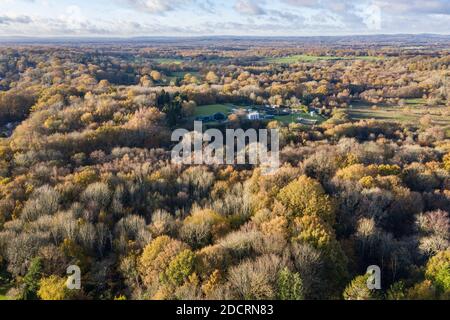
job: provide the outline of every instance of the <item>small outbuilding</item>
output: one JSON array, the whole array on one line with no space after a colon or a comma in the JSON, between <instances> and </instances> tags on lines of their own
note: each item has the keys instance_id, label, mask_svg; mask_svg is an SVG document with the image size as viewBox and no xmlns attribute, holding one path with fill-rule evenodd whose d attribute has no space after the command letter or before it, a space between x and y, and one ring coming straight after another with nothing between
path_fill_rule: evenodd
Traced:
<instances>
[{"instance_id":1,"label":"small outbuilding","mask_svg":"<svg viewBox=\"0 0 450 320\"><path fill-rule=\"evenodd\" d=\"M260 116L259 112L253 112L249 113L247 117L248 117L248 119L253 121L254 120L260 120Z\"/></svg>"}]
</instances>

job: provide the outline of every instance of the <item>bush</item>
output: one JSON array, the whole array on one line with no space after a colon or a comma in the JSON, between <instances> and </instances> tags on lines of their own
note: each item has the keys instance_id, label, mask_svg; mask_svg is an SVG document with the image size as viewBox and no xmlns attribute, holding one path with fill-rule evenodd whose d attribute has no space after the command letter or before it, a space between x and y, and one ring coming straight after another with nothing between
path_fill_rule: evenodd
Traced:
<instances>
[{"instance_id":1,"label":"bush","mask_svg":"<svg viewBox=\"0 0 450 320\"><path fill-rule=\"evenodd\" d=\"M69 299L70 295L69 291L66 285L66 279L64 279L54 275L46 278L41 279L40 283L40 287L38 291L38 295L40 299L45 300L64 300Z\"/></svg>"},{"instance_id":2,"label":"bush","mask_svg":"<svg viewBox=\"0 0 450 320\"><path fill-rule=\"evenodd\" d=\"M418 283L408 290L407 294L407 298L410 300L435 300L437 297L436 289L435 288L430 280L425 280L425 281Z\"/></svg>"},{"instance_id":3,"label":"bush","mask_svg":"<svg viewBox=\"0 0 450 320\"><path fill-rule=\"evenodd\" d=\"M401 281L400 281L391 285L391 286L387 292L386 297L387 300L405 300L407 296L406 297L406 293L405 284Z\"/></svg>"}]
</instances>

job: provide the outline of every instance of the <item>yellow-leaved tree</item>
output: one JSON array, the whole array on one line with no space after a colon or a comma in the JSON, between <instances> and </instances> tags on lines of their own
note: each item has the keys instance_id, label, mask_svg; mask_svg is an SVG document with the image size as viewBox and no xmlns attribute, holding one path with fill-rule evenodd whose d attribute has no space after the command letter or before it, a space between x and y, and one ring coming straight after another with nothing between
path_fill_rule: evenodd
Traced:
<instances>
[{"instance_id":1,"label":"yellow-leaved tree","mask_svg":"<svg viewBox=\"0 0 450 320\"><path fill-rule=\"evenodd\" d=\"M317 181L306 176L302 176L292 182L282 189L281 190L278 195L278 200L291 212L294 217L311 216L316 216L320 218L324 221L332 225L335 219L335 205L332 199L325 192L321 184Z\"/></svg>"},{"instance_id":2,"label":"yellow-leaved tree","mask_svg":"<svg viewBox=\"0 0 450 320\"><path fill-rule=\"evenodd\" d=\"M52 276L40 279L40 287L38 291L38 297L43 300L65 300L70 297L69 290L66 285L66 279L53 275Z\"/></svg>"}]
</instances>

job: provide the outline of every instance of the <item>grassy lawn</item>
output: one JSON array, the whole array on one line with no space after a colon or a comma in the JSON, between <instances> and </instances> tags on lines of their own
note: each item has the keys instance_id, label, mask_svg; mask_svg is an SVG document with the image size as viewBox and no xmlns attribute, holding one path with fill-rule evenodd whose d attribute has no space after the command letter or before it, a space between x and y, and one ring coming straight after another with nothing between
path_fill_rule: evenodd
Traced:
<instances>
[{"instance_id":1,"label":"grassy lawn","mask_svg":"<svg viewBox=\"0 0 450 320\"><path fill-rule=\"evenodd\" d=\"M6 296L6 294L9 289L9 287L1 285L0 286L0 300L10 300L10 298Z\"/></svg>"},{"instance_id":2,"label":"grassy lawn","mask_svg":"<svg viewBox=\"0 0 450 320\"><path fill-rule=\"evenodd\" d=\"M220 112L224 113L226 115L230 112L233 107L232 105L220 104L212 104L214 105L209 105L199 106L196 108L195 115L196 117L201 116L208 116Z\"/></svg>"},{"instance_id":3,"label":"grassy lawn","mask_svg":"<svg viewBox=\"0 0 450 320\"><path fill-rule=\"evenodd\" d=\"M421 98L413 98L411 99L406 99L405 102L406 104L411 105L422 105L426 104L426 100Z\"/></svg>"},{"instance_id":4,"label":"grassy lawn","mask_svg":"<svg viewBox=\"0 0 450 320\"><path fill-rule=\"evenodd\" d=\"M179 58L154 58L156 59L151 59L155 62L159 64L180 64L184 62L184 60Z\"/></svg>"},{"instance_id":5,"label":"grassy lawn","mask_svg":"<svg viewBox=\"0 0 450 320\"><path fill-rule=\"evenodd\" d=\"M211 105L197 106L195 113L195 117L212 115L216 113L221 112L226 115L231 112L235 108L237 109L241 107L231 104L215 104ZM275 116L273 120L266 120L271 121L276 120L286 124L297 122L297 118L302 118L310 120L316 120L321 123L325 119L319 115L313 116L307 113L299 113L295 114L280 116ZM248 108L251 106L244 106L242 108Z\"/></svg>"},{"instance_id":6,"label":"grassy lawn","mask_svg":"<svg viewBox=\"0 0 450 320\"><path fill-rule=\"evenodd\" d=\"M280 57L270 58L266 58L262 61L269 63L280 64L291 64L299 62L314 62L324 60L380 60L384 57L366 56L339 57L337 56L321 56L299 55L291 55L293 56Z\"/></svg>"},{"instance_id":7,"label":"grassy lawn","mask_svg":"<svg viewBox=\"0 0 450 320\"><path fill-rule=\"evenodd\" d=\"M450 122L450 116L448 116L441 114L442 108L436 107L424 107L416 106L416 103L407 103L408 105L405 109L397 106L379 106L375 109L370 105L366 105L362 103L352 104L353 108L349 108L347 112L351 119L356 120L362 120L373 119L383 121L396 121L412 123L418 123L421 117L429 114L434 124L438 125L447 126ZM417 105L422 104L418 100Z\"/></svg>"},{"instance_id":8,"label":"grassy lawn","mask_svg":"<svg viewBox=\"0 0 450 320\"><path fill-rule=\"evenodd\" d=\"M282 116L275 116L274 120L280 121L281 122L285 124L296 123L298 118L301 118L309 120L317 120L318 122L319 123L324 121L325 120L323 117L319 116L311 116L310 114L306 113L297 113L299 114L294 114Z\"/></svg>"},{"instance_id":9,"label":"grassy lawn","mask_svg":"<svg viewBox=\"0 0 450 320\"><path fill-rule=\"evenodd\" d=\"M275 116L273 120L275 120L281 122L285 124L289 124L293 122L296 122L296 118L299 116L296 117L295 115L286 115L284 116Z\"/></svg>"}]
</instances>

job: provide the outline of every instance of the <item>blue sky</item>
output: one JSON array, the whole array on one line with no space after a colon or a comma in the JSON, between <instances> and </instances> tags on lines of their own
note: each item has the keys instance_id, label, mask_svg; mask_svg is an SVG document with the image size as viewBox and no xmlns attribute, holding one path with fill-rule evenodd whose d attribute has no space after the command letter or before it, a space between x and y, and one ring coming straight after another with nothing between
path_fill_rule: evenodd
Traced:
<instances>
[{"instance_id":1,"label":"blue sky","mask_svg":"<svg viewBox=\"0 0 450 320\"><path fill-rule=\"evenodd\" d=\"M340 0L168 0L4 0L0 0L0 36L186 36L219 35L291 36L396 33L450 33L450 0Z\"/></svg>"}]
</instances>

